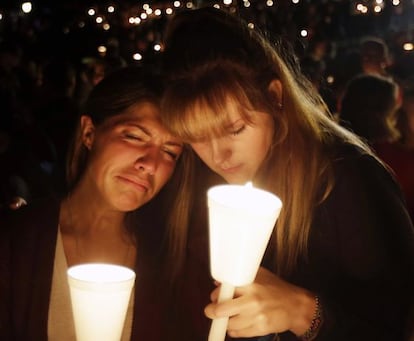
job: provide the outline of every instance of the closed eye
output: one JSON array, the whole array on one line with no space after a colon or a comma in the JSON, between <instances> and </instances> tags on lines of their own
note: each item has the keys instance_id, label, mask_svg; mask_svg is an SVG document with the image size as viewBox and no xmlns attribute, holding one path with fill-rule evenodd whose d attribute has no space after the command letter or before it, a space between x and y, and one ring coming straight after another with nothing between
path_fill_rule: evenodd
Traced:
<instances>
[{"instance_id":1,"label":"closed eye","mask_svg":"<svg viewBox=\"0 0 414 341\"><path fill-rule=\"evenodd\" d=\"M168 150L164 150L165 153L174 161L178 160L179 156L180 155L176 153Z\"/></svg>"},{"instance_id":2,"label":"closed eye","mask_svg":"<svg viewBox=\"0 0 414 341\"><path fill-rule=\"evenodd\" d=\"M244 131L246 127L246 125L244 125L242 126L236 130L231 133L233 136L237 136L238 135Z\"/></svg>"},{"instance_id":3,"label":"closed eye","mask_svg":"<svg viewBox=\"0 0 414 341\"><path fill-rule=\"evenodd\" d=\"M125 133L124 136L127 139L140 141L144 141L143 137L140 135L139 134Z\"/></svg>"}]
</instances>

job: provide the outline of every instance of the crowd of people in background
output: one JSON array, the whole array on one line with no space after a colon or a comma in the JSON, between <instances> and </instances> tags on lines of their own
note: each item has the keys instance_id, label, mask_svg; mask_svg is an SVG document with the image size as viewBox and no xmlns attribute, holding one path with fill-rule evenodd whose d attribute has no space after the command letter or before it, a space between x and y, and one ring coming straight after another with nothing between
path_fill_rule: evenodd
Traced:
<instances>
[{"instance_id":1,"label":"crowd of people in background","mask_svg":"<svg viewBox=\"0 0 414 341\"><path fill-rule=\"evenodd\" d=\"M41 62L27 61L23 59L24 47L13 41L5 40L0 42L0 100L2 107L0 130L0 156L2 167L1 174L4 181L1 187L1 209L14 208L35 198L53 192L63 193L65 189L64 171L68 144L73 133L76 121L86 99L93 87L111 71L128 65L121 57L112 65L104 58L86 58L78 61L58 55L53 55Z\"/></svg>"},{"instance_id":2,"label":"crowd of people in background","mask_svg":"<svg viewBox=\"0 0 414 341\"><path fill-rule=\"evenodd\" d=\"M86 55L79 59L59 54L49 55L40 60L28 59L26 47L19 41L3 36L0 40L0 101L2 105L0 131L0 154L2 183L0 193L1 210L15 208L51 191L65 192L64 174L66 149L76 120L91 89L111 71L132 64L121 56L117 41L111 40L112 50L106 55ZM396 56L389 43L380 36L361 36L351 49L344 51L335 51L335 42L330 40L328 35L315 34L299 49L293 46L301 63L302 70L318 90L334 115L350 129L368 139L372 139L371 132L359 131L357 120L367 127L382 126L384 136L375 136L372 146L392 167L404 190L413 217L414 186L411 174L413 166L414 134L413 117L414 69L409 62L414 56L409 53ZM380 93L381 83L390 87ZM157 67L157 62L151 62L148 67Z\"/></svg>"},{"instance_id":3,"label":"crowd of people in background","mask_svg":"<svg viewBox=\"0 0 414 341\"><path fill-rule=\"evenodd\" d=\"M343 339L352 334L357 339L384 338L411 333L403 324L412 317L409 285L412 281L412 221L414 217L414 69L411 54L397 55L389 42L380 35L353 37L352 48L335 51L335 43L325 34L315 34L300 47L275 25L265 25L281 39L273 41L271 31L267 36L270 44L248 31L248 24L241 30L236 20L227 22L212 10L197 14L209 25L201 28L188 11L183 15L184 29L179 22L158 58L134 63L121 54L116 40L112 40L107 54L86 55L76 58L58 52L35 59L27 58L27 46L5 36L0 38L0 213L25 213L37 207L31 203L57 194L63 201L60 210L55 203L52 226L66 233L65 224L74 226L72 215L84 222L85 212L82 203L95 203L96 213L114 212L109 202L96 200L94 180L75 186L67 180L71 141L80 122L89 122L83 115L97 92L102 100L99 113L112 110L111 86L118 90L119 102L124 104L124 87L134 83L122 71L129 73L129 67L136 63L165 78L161 103L150 121L157 120L154 133L141 128L145 137L157 138L158 131L168 130L168 141L159 146L160 155L170 164L185 157L191 176L182 172L179 185L189 185L192 179L204 179L194 191L173 191L174 197L183 205L176 211L181 217L169 225L167 246L153 243L154 233L145 229L142 250L127 239L126 259L135 265L134 248L145 251L153 261L167 250L174 256L162 259L174 274L175 296L156 296L159 288L152 285L159 273L144 275L144 286L153 295L146 298L149 311L159 309L164 315L154 315L165 328L156 330L144 322L136 332L132 321L131 333L168 333L172 340L195 340L194 335L207 334L207 319L234 315L226 311L219 316L216 301L206 306L205 299L214 288L208 272L205 190L212 183L241 183L252 178L261 186L281 195L285 206L264 262L269 271L261 269L258 274L259 284L284 288L276 299L283 301L293 293L305 299L305 318L296 326L278 316L261 331L246 332L235 326L228 334L233 337L268 335L268 339L290 340L293 333L303 340L311 340L321 331L320 340ZM221 151L234 148L241 160L253 168L240 178L235 178L212 159L214 145ZM88 162L83 171L106 169L106 163L118 168L116 149L107 158L101 149L89 159L85 156L78 159ZM94 122L84 134L84 150L94 152L87 143L92 133L105 145L106 128ZM65 251L78 252L78 233L62 238ZM163 148L176 138L185 141L176 156ZM135 211L140 204L126 209L122 207L116 221L122 232L124 211ZM252 313L237 306L237 315L250 323ZM70 202L75 188L83 188L85 196L77 195L77 206ZM124 139L140 144L141 138L125 132ZM291 316L301 317L293 301L284 311L294 311ZM110 249L117 258L125 240L120 236L117 249ZM218 61L210 50L225 51ZM191 36L193 54L185 50ZM326 318L314 325L316 313ZM196 32L207 35L197 44ZM196 114L210 115L208 120L198 119ZM287 53L273 51L273 43ZM49 244L51 255L58 240ZM91 171L88 180L99 178ZM157 211L160 221L167 218ZM179 306L173 300L181 297ZM191 124L185 125L183 115ZM46 204L41 212L50 210ZM48 330L42 325L42 335ZM165 309L168 304L176 310Z\"/></svg>"}]
</instances>

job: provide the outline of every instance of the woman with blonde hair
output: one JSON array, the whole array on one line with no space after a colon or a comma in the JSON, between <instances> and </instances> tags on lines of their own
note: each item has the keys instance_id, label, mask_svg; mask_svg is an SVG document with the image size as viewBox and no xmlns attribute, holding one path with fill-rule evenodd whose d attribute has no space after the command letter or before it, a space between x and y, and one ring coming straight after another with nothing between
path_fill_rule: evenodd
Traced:
<instances>
[{"instance_id":1,"label":"woman with blonde hair","mask_svg":"<svg viewBox=\"0 0 414 341\"><path fill-rule=\"evenodd\" d=\"M254 284L236 288L235 299L217 303L218 288L211 293L212 302L204 309L208 318L229 317L227 333L231 337L252 337L256 340L402 340L409 324L408 315L412 305L414 278L414 239L413 228L397 184L392 176L361 139L335 122L320 97L298 69L294 54L267 39L257 29L251 29L244 21L213 7L179 12L167 26L163 64L167 81L162 103L163 119L166 125L193 148L196 163L206 165L223 183L243 184L252 180L254 185L276 194L283 201L283 207ZM192 199L205 194L200 188L207 178L199 176L198 167L194 167ZM201 213L190 206L188 214L194 217ZM189 225L189 231L200 227Z\"/></svg>"}]
</instances>

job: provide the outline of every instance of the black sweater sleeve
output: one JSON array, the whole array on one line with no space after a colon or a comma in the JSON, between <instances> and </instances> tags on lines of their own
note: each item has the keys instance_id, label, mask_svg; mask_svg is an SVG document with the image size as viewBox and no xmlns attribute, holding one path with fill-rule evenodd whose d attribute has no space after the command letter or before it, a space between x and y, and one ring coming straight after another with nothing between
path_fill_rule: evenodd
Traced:
<instances>
[{"instance_id":1,"label":"black sweater sleeve","mask_svg":"<svg viewBox=\"0 0 414 341\"><path fill-rule=\"evenodd\" d=\"M317 341L332 340L404 340L404 335L412 321L408 320L409 312L413 305L414 287L414 237L412 223L407 212L399 186L388 171L370 155L360 155L337 162L336 170L336 184L327 200L318 208L312 229L310 244L310 265L314 270L313 289L321 295L325 311L325 322Z\"/></svg>"}]
</instances>

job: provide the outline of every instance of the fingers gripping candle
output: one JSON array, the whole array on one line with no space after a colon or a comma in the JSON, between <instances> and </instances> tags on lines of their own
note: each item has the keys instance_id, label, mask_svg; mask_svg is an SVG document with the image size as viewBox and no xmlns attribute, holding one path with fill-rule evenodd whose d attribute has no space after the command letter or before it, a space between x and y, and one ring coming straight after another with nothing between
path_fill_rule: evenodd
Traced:
<instances>
[{"instance_id":1,"label":"fingers gripping candle","mask_svg":"<svg viewBox=\"0 0 414 341\"><path fill-rule=\"evenodd\" d=\"M218 301L223 301L233 298L235 286L243 286L253 282L258 270L273 229L282 207L282 201L274 194L252 187L249 183L244 186L240 185L223 185L210 188L207 193L208 200L209 220L210 268L212 277L221 283ZM225 337L227 326L228 318L213 319L209 335L209 341L222 341Z\"/></svg>"}]
</instances>

